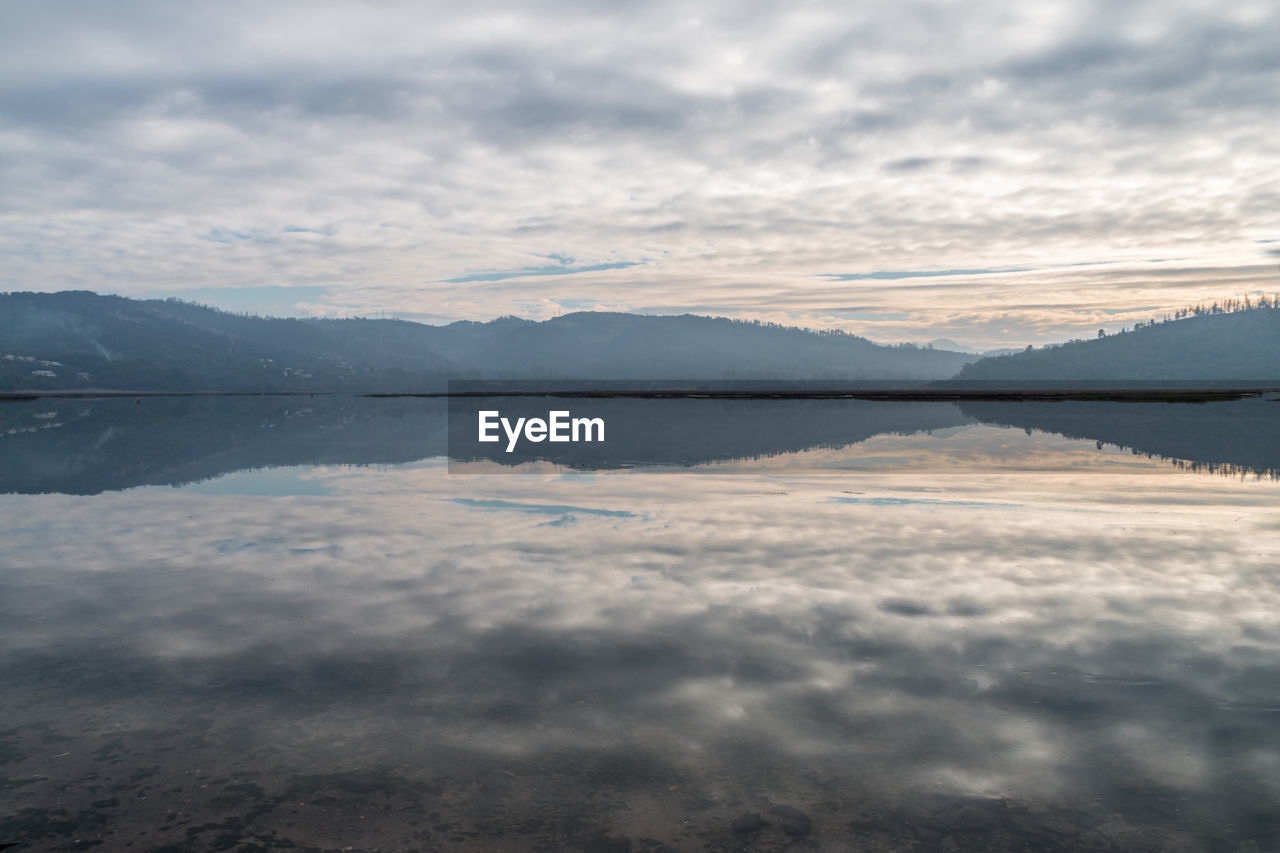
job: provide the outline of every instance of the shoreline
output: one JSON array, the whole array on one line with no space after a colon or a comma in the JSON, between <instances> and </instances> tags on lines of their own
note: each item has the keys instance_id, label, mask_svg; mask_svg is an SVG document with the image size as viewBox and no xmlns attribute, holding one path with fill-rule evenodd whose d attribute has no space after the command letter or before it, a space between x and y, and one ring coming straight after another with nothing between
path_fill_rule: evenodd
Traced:
<instances>
[{"instance_id":1,"label":"shoreline","mask_svg":"<svg viewBox=\"0 0 1280 853\"><path fill-rule=\"evenodd\" d=\"M371 398L455 398L544 397L575 399L704 399L727 400L798 400L843 399L908 402L1003 401L1051 402L1066 401L1195 403L1240 400L1280 391L1280 384L1268 386L1230 387L1124 388L1017 388L995 389L949 388L862 388L798 389L761 387L731 390L662 388L644 389L595 389L494 390L422 392L296 391L129 391L104 389L51 391L0 391L0 403L64 399L156 398L179 397L289 397L344 396Z\"/></svg>"}]
</instances>

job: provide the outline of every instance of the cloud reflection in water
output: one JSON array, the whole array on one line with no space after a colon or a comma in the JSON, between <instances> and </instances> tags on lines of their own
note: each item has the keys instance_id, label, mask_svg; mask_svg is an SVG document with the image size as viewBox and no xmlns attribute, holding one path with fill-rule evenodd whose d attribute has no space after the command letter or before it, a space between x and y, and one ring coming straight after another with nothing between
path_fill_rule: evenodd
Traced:
<instances>
[{"instance_id":1,"label":"cloud reflection in water","mask_svg":"<svg viewBox=\"0 0 1280 853\"><path fill-rule=\"evenodd\" d=\"M1005 798L1021 810L988 840L1040 838L1025 820L1068 824L1056 838L1124 848L1252 839L1264 848L1280 839L1266 806L1280 797L1280 628L1280 543L1274 535L1275 482L1206 477L1068 439L976 426L947 437L879 436L860 445L860 457L911 460L834 471L786 457L748 462L753 473L569 474L449 477L441 459L390 469L308 468L326 495L217 495L148 488L88 497L0 495L7 560L0 610L0 675L12 700L3 722L16 756L7 778L47 777L20 788L20 804L49 803L53 787L97 772L97 796L134 796L138 768L165 765L167 773L250 774L268 798L248 823L302 840L322 838L318 825L287 829L283 799L317 769L376 768L473 833L457 843L482 848L498 829L520 839L598 832L715 847L737 814L795 802L816 820L815 840L833 850L859 839L901 844L921 821L964 839L939 797ZM243 813L178 779L190 813ZM323 837L369 846L377 836L352 824ZM116 741L122 765L92 758ZM546 527L547 513L575 518L571 528ZM67 744L37 749L37 732ZM838 463L840 450L805 451ZM556 809L586 803L571 820ZM909 819L913 802L931 818Z\"/></svg>"}]
</instances>

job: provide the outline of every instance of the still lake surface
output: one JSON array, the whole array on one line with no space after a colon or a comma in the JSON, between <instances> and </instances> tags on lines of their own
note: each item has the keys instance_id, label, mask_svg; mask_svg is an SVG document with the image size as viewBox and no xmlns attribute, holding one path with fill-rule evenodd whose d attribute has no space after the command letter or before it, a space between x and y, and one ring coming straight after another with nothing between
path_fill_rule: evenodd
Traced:
<instances>
[{"instance_id":1,"label":"still lake surface","mask_svg":"<svg viewBox=\"0 0 1280 853\"><path fill-rule=\"evenodd\" d=\"M1221 403L911 403L817 401L630 401L616 416L651 421L655 436L674 417L699 419L709 440L672 449L659 440L573 467L532 458L517 466L447 457L448 414L439 400L281 397L33 401L0 405L0 841L33 850L785 850L1280 850L1280 403L1272 396Z\"/></svg>"}]
</instances>

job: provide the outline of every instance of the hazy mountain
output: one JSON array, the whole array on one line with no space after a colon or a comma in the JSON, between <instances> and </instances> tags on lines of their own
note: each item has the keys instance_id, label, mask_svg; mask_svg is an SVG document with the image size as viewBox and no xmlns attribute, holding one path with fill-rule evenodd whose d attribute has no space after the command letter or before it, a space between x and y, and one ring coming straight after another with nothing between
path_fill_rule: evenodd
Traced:
<instances>
[{"instance_id":1,"label":"hazy mountain","mask_svg":"<svg viewBox=\"0 0 1280 853\"><path fill-rule=\"evenodd\" d=\"M970 354L978 354L977 350L948 338L939 338L928 342L925 346L930 348L939 349Z\"/></svg>"},{"instance_id":2,"label":"hazy mountain","mask_svg":"<svg viewBox=\"0 0 1280 853\"><path fill-rule=\"evenodd\" d=\"M324 390L396 388L450 368L443 358L396 333L401 324L384 320L381 335L362 334L362 321L350 321L343 327L323 328L306 321L236 315L174 300L142 301L81 291L49 294L20 293L0 295L0 389L48 389L86 387L149 390Z\"/></svg>"},{"instance_id":3,"label":"hazy mountain","mask_svg":"<svg viewBox=\"0 0 1280 853\"><path fill-rule=\"evenodd\" d=\"M948 338L939 338L928 342L924 346L929 348L962 353L978 357L989 357L1021 352L1022 348L1000 348L982 351L977 350L970 346L960 343Z\"/></svg>"},{"instance_id":4,"label":"hazy mountain","mask_svg":"<svg viewBox=\"0 0 1280 853\"><path fill-rule=\"evenodd\" d=\"M1270 303L1233 311L1205 311L1165 322L1142 325L1133 330L1089 340L1079 340L976 361L960 370L957 380L1032 382L1040 381L1209 380L1280 381L1280 307Z\"/></svg>"},{"instance_id":5,"label":"hazy mountain","mask_svg":"<svg viewBox=\"0 0 1280 853\"><path fill-rule=\"evenodd\" d=\"M396 320L348 319L282 319L238 315L175 300L138 300L79 291L48 294L24 293L0 294L0 389L118 388L144 390L366 390L403 391L441 389L446 378L710 379L935 379L951 377L972 355L907 346L884 347L860 337L690 315L658 317L611 313L576 313L541 322L513 318L435 326Z\"/></svg>"},{"instance_id":6,"label":"hazy mountain","mask_svg":"<svg viewBox=\"0 0 1280 853\"><path fill-rule=\"evenodd\" d=\"M956 351L907 345L881 346L858 336L690 315L656 317L614 313L576 313L541 322L512 318L434 326L397 320L267 318L233 314L176 300L139 300L82 292L0 294L0 390L95 388L142 390L442 391L448 378L724 380L956 380L1025 384L1049 381L1280 380L1280 309L1272 303L1235 310L1197 309L1184 317L1104 337L983 358Z\"/></svg>"},{"instance_id":7,"label":"hazy mountain","mask_svg":"<svg viewBox=\"0 0 1280 853\"><path fill-rule=\"evenodd\" d=\"M453 324L433 332L433 346L445 357L488 375L511 376L516 368L529 377L578 376L605 379L759 379L924 379L949 377L972 357L963 354L910 347L885 347L853 335L827 333L690 315L656 317L614 313L574 313L543 322L501 320L488 324Z\"/></svg>"}]
</instances>

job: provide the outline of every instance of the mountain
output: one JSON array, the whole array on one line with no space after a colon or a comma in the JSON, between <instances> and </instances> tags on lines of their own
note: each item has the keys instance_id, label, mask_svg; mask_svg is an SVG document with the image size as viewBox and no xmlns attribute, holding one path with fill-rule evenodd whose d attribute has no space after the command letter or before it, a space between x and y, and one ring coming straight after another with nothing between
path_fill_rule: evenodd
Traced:
<instances>
[{"instance_id":1,"label":"mountain","mask_svg":"<svg viewBox=\"0 0 1280 853\"><path fill-rule=\"evenodd\" d=\"M928 348L958 352L974 356L989 357L1021 352L1021 348L1001 348L982 351L977 350L948 338L937 338L923 345Z\"/></svg>"},{"instance_id":2,"label":"mountain","mask_svg":"<svg viewBox=\"0 0 1280 853\"><path fill-rule=\"evenodd\" d=\"M970 354L976 354L979 352L968 346L960 344L949 338L939 338L928 342L925 347L965 353Z\"/></svg>"},{"instance_id":3,"label":"mountain","mask_svg":"<svg viewBox=\"0 0 1280 853\"><path fill-rule=\"evenodd\" d=\"M507 377L519 368L524 376L539 378L579 377L602 379L928 379L949 377L973 356L913 347L886 347L856 336L690 315L662 316L583 312L566 315L540 323L508 320L495 333L494 324L450 324L432 333L432 345L446 358L487 375Z\"/></svg>"},{"instance_id":4,"label":"mountain","mask_svg":"<svg viewBox=\"0 0 1280 853\"><path fill-rule=\"evenodd\" d=\"M376 321L351 321L347 327L327 329L303 320L241 316L175 300L142 301L85 292L65 292L48 294L18 293L0 295L0 388L14 390L88 387L139 390L390 390L451 369L453 365L398 332L396 321L382 321L382 335L360 334L360 323Z\"/></svg>"},{"instance_id":5,"label":"mountain","mask_svg":"<svg viewBox=\"0 0 1280 853\"><path fill-rule=\"evenodd\" d=\"M1042 381L1207 381L1280 381L1280 307L1271 302L1230 312L1204 313L1164 322L1141 325L1133 330L1089 340L1078 340L998 357L981 359L964 367L955 378L960 381L989 381L1031 383Z\"/></svg>"},{"instance_id":6,"label":"mountain","mask_svg":"<svg viewBox=\"0 0 1280 853\"><path fill-rule=\"evenodd\" d=\"M48 390L82 388L189 391L441 391L447 378L562 379L775 379L926 380L950 377L973 355L907 346L886 347L856 336L699 316L644 316L616 313L576 313L541 322L505 317L487 323L465 322L434 326L398 320L348 319L285 319L239 315L177 300L137 300L82 291L0 294L0 390Z\"/></svg>"}]
</instances>

